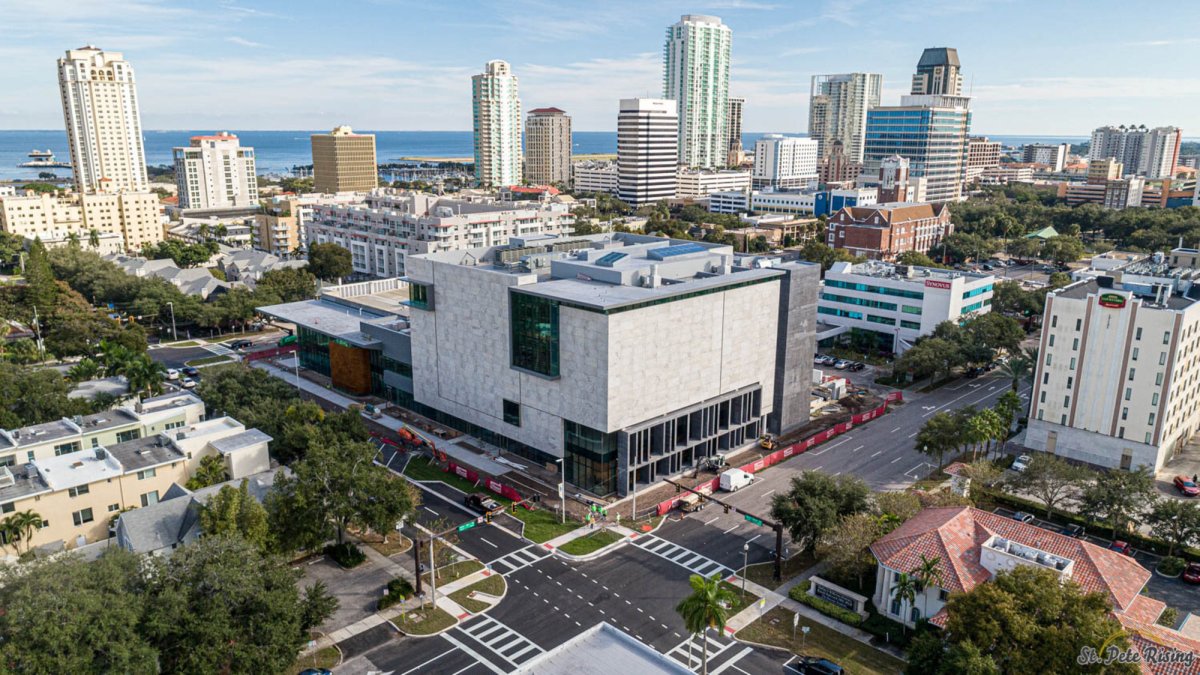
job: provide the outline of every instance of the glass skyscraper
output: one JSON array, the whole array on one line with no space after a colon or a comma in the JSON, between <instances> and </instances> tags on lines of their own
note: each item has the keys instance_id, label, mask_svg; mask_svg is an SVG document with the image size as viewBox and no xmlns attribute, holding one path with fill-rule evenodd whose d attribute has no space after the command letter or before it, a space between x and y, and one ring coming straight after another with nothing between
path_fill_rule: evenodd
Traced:
<instances>
[{"instance_id":1,"label":"glass skyscraper","mask_svg":"<svg viewBox=\"0 0 1200 675\"><path fill-rule=\"evenodd\" d=\"M932 202L954 201L961 198L966 167L971 116L967 97L949 96L904 96L900 106L879 107L868 111L864 153L864 174L877 174L880 163L886 157L898 155L909 160L909 172L912 177L925 178L927 182L926 199Z\"/></svg>"}]
</instances>

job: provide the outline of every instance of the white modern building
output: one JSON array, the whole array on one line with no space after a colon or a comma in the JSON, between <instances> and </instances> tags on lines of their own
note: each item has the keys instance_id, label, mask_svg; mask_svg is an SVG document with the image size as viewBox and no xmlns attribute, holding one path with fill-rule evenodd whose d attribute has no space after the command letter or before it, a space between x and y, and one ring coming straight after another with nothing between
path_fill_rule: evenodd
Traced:
<instances>
[{"instance_id":1,"label":"white modern building","mask_svg":"<svg viewBox=\"0 0 1200 675\"><path fill-rule=\"evenodd\" d=\"M512 74L509 64L501 59L486 63L484 73L472 76L472 89L475 175L478 183L485 187L497 187L515 185L522 183L522 144L521 111L517 77Z\"/></svg>"},{"instance_id":2,"label":"white modern building","mask_svg":"<svg viewBox=\"0 0 1200 675\"><path fill-rule=\"evenodd\" d=\"M679 118L678 139L678 162L687 166L701 168L722 167L726 165L729 152L728 128L727 123L732 32L718 17L701 15L684 15L680 21L667 28L664 49L663 98L675 101Z\"/></svg>"},{"instance_id":3,"label":"white modern building","mask_svg":"<svg viewBox=\"0 0 1200 675\"><path fill-rule=\"evenodd\" d=\"M1048 165L1053 172L1063 172L1070 146L1065 144L1025 144L1022 149L1022 162Z\"/></svg>"},{"instance_id":4,"label":"white modern building","mask_svg":"<svg viewBox=\"0 0 1200 675\"><path fill-rule=\"evenodd\" d=\"M665 199L672 199L676 196L678 156L679 122L674 99L621 99L618 120L617 155L619 199L635 207Z\"/></svg>"},{"instance_id":5,"label":"white modern building","mask_svg":"<svg viewBox=\"0 0 1200 675\"><path fill-rule=\"evenodd\" d=\"M708 210L713 213L734 214L749 213L750 209L750 201L751 193L743 190L723 191L713 192L708 195Z\"/></svg>"},{"instance_id":6,"label":"white modern building","mask_svg":"<svg viewBox=\"0 0 1200 675\"><path fill-rule=\"evenodd\" d=\"M1174 267L1162 253L1075 283L1047 295L1026 443L1027 447L1100 466L1129 470L1144 465L1157 472L1200 427L1200 343L1200 304L1196 300L1198 271L1192 267Z\"/></svg>"},{"instance_id":7,"label":"white modern building","mask_svg":"<svg viewBox=\"0 0 1200 675\"><path fill-rule=\"evenodd\" d=\"M846 206L870 206L877 203L877 191L873 188L853 188L833 190L804 190L792 191L750 190L716 191L708 195L710 212L736 214L749 212L795 216L829 215Z\"/></svg>"},{"instance_id":8,"label":"white modern building","mask_svg":"<svg viewBox=\"0 0 1200 675\"><path fill-rule=\"evenodd\" d=\"M525 138L525 178L533 185L568 184L571 179L572 133L571 117L562 110L554 107L532 109L526 117Z\"/></svg>"},{"instance_id":9,"label":"white modern building","mask_svg":"<svg viewBox=\"0 0 1200 675\"><path fill-rule=\"evenodd\" d=\"M867 111L879 105L882 85L882 75L873 73L848 73L848 74L814 75L811 80L808 136L817 142L819 157L824 158L829 154L833 141L840 140L843 145L843 151L850 161L861 163L863 158Z\"/></svg>"},{"instance_id":10,"label":"white modern building","mask_svg":"<svg viewBox=\"0 0 1200 675\"><path fill-rule=\"evenodd\" d=\"M1171 178L1177 162L1183 132L1177 127L1161 127L1149 129L1143 125L1127 127L1123 125L1119 127L1105 126L1093 131L1089 148L1089 161L1112 159L1123 164L1125 176L1135 175L1150 179Z\"/></svg>"},{"instance_id":11,"label":"white modern building","mask_svg":"<svg viewBox=\"0 0 1200 675\"><path fill-rule=\"evenodd\" d=\"M619 192L618 167L616 162L593 161L573 162L572 169L572 186L577 193L606 193L615 195Z\"/></svg>"},{"instance_id":12,"label":"white modern building","mask_svg":"<svg viewBox=\"0 0 1200 675\"><path fill-rule=\"evenodd\" d=\"M992 275L893 264L879 261L860 263L837 262L826 272L817 309L821 323L839 327L837 331L821 334L822 339L855 329L876 333L881 346L897 354L907 351L918 338L931 334L937 325L945 321L958 321L990 311L995 280Z\"/></svg>"},{"instance_id":13,"label":"white modern building","mask_svg":"<svg viewBox=\"0 0 1200 675\"><path fill-rule=\"evenodd\" d=\"M814 187L818 179L818 141L811 138L787 137L777 134L769 134L756 141L754 151L753 182L754 188L771 188L780 189Z\"/></svg>"},{"instance_id":14,"label":"white modern building","mask_svg":"<svg viewBox=\"0 0 1200 675\"><path fill-rule=\"evenodd\" d=\"M751 176L750 171L689 169L681 167L678 173L677 191L676 196L681 199L698 199L706 197L714 192L739 191L749 192L751 185Z\"/></svg>"},{"instance_id":15,"label":"white modern building","mask_svg":"<svg viewBox=\"0 0 1200 675\"><path fill-rule=\"evenodd\" d=\"M238 136L223 132L212 136L195 136L190 139L190 146L173 148L173 154L180 209L207 209L256 206L258 202L258 194L255 164L254 149L240 146Z\"/></svg>"},{"instance_id":16,"label":"white modern building","mask_svg":"<svg viewBox=\"0 0 1200 675\"><path fill-rule=\"evenodd\" d=\"M65 57L58 60L58 77L73 172L77 190L82 193L130 191L143 192L149 189L134 71L121 53L104 51L96 47L88 46L67 51Z\"/></svg>"},{"instance_id":17,"label":"white modern building","mask_svg":"<svg viewBox=\"0 0 1200 675\"><path fill-rule=\"evenodd\" d=\"M354 272L379 277L401 276L405 274L405 258L411 254L505 245L510 238L570 234L575 220L567 205L537 201L503 202L488 198L447 198L431 194L384 188L372 192L360 202L349 204L314 204L312 220L306 224L307 243L334 243L351 251Z\"/></svg>"}]
</instances>

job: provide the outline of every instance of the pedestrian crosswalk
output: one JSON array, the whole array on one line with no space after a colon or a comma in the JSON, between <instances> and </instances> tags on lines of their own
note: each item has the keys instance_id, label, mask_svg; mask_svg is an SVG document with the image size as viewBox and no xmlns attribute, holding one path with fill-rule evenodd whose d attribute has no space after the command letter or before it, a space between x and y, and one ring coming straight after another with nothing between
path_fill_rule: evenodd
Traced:
<instances>
[{"instance_id":1,"label":"pedestrian crosswalk","mask_svg":"<svg viewBox=\"0 0 1200 675\"><path fill-rule=\"evenodd\" d=\"M718 573L723 577L733 574L733 570L698 553L653 535L646 535L636 539L634 545L683 567L693 573L708 577Z\"/></svg>"},{"instance_id":2,"label":"pedestrian crosswalk","mask_svg":"<svg viewBox=\"0 0 1200 675\"><path fill-rule=\"evenodd\" d=\"M235 352L224 345L219 343L203 344L203 349L216 355L225 356L235 355Z\"/></svg>"},{"instance_id":3,"label":"pedestrian crosswalk","mask_svg":"<svg viewBox=\"0 0 1200 675\"><path fill-rule=\"evenodd\" d=\"M455 631L463 633L515 667L543 653L543 649L511 628L485 614L478 616L463 624Z\"/></svg>"},{"instance_id":4,"label":"pedestrian crosswalk","mask_svg":"<svg viewBox=\"0 0 1200 675\"><path fill-rule=\"evenodd\" d=\"M510 574L549 557L550 552L538 545L532 545L507 554L487 564L491 570L505 575Z\"/></svg>"},{"instance_id":5,"label":"pedestrian crosswalk","mask_svg":"<svg viewBox=\"0 0 1200 675\"><path fill-rule=\"evenodd\" d=\"M703 652L705 640L707 643L707 661L711 669L718 656L739 643L715 632L708 632L703 635L698 634L690 636L667 653L669 657L693 671L700 671L704 658Z\"/></svg>"}]
</instances>

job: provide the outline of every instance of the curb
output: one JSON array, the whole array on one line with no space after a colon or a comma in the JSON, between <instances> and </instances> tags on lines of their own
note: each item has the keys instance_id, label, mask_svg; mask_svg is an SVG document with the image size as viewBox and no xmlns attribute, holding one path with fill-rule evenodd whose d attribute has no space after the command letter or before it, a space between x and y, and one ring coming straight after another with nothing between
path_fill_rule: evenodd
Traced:
<instances>
[{"instance_id":1,"label":"curb","mask_svg":"<svg viewBox=\"0 0 1200 675\"><path fill-rule=\"evenodd\" d=\"M632 537L628 536L624 536L617 541L611 543L591 553L580 556L562 552L560 547L554 547L551 555L575 562L585 562L597 559L623 546L631 544Z\"/></svg>"}]
</instances>

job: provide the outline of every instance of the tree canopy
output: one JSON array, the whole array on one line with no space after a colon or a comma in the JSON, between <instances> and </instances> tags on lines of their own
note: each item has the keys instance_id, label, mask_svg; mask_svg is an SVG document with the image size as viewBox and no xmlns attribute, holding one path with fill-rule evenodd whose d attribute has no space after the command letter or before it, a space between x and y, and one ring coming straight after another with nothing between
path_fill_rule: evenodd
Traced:
<instances>
[{"instance_id":1,"label":"tree canopy","mask_svg":"<svg viewBox=\"0 0 1200 675\"><path fill-rule=\"evenodd\" d=\"M349 275L353 272L351 252L347 249L334 243L314 243L308 247L308 271L320 279L328 281L333 281Z\"/></svg>"},{"instance_id":2,"label":"tree canopy","mask_svg":"<svg viewBox=\"0 0 1200 675\"><path fill-rule=\"evenodd\" d=\"M815 471L806 471L793 479L788 490L773 497L771 515L788 529L793 541L805 551L813 549L822 535L838 524L842 517L865 511L870 507L870 489L861 479L850 475L831 476Z\"/></svg>"}]
</instances>

